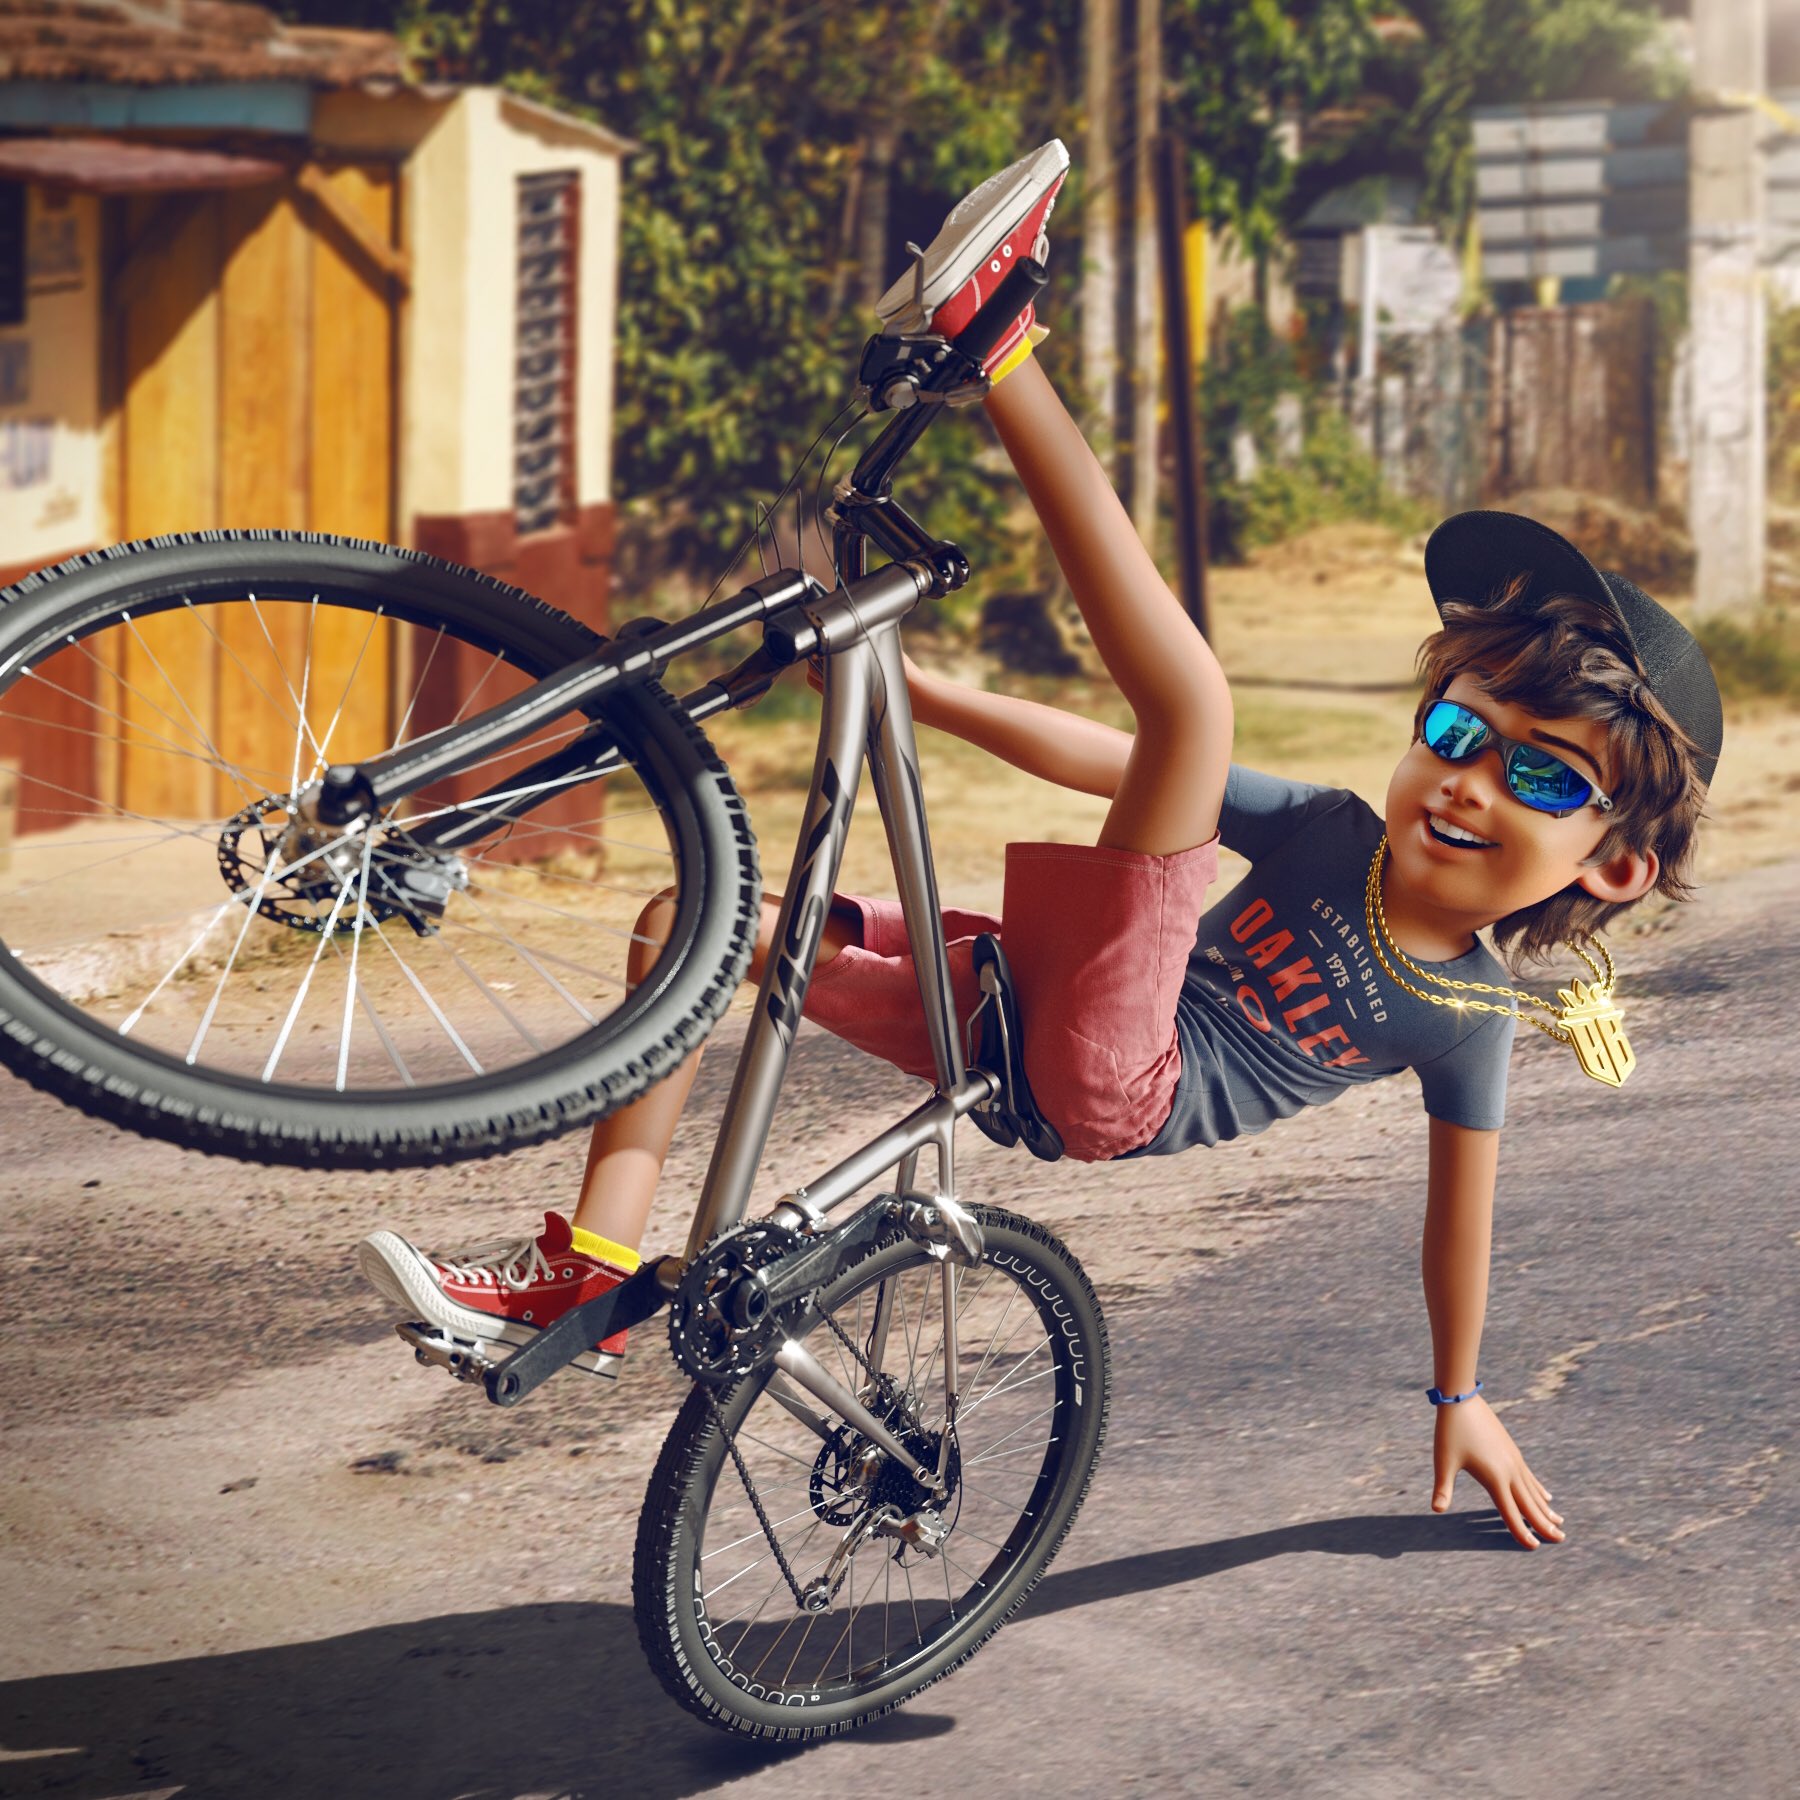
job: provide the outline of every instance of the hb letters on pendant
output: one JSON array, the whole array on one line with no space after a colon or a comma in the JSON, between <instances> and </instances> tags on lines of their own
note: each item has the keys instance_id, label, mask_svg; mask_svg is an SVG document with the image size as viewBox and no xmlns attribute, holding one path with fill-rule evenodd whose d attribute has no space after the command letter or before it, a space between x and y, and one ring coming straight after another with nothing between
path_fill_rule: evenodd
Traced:
<instances>
[{"instance_id":1,"label":"hb letters on pendant","mask_svg":"<svg viewBox=\"0 0 1800 1800\"><path fill-rule=\"evenodd\" d=\"M1588 985L1577 979L1570 988L1557 990L1563 1006L1557 1021L1566 1029L1585 1074L1615 1087L1621 1087L1637 1064L1624 1030L1622 1013L1613 1002L1609 989Z\"/></svg>"}]
</instances>

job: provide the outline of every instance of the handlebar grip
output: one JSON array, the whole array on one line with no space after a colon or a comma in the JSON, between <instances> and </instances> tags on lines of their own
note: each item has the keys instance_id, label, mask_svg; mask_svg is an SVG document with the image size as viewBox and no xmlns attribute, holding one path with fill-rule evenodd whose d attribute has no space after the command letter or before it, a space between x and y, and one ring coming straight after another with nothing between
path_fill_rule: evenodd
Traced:
<instances>
[{"instance_id":1,"label":"handlebar grip","mask_svg":"<svg viewBox=\"0 0 1800 1800\"><path fill-rule=\"evenodd\" d=\"M980 365L1047 281L1047 272L1043 265L1028 257L1017 262L988 300L954 341L955 347Z\"/></svg>"}]
</instances>

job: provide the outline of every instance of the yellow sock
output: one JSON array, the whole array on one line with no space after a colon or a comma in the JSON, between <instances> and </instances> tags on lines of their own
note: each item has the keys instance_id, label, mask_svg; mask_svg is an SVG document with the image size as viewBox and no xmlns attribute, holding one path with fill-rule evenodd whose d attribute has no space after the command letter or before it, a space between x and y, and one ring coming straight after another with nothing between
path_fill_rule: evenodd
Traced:
<instances>
[{"instance_id":1,"label":"yellow sock","mask_svg":"<svg viewBox=\"0 0 1800 1800\"><path fill-rule=\"evenodd\" d=\"M606 1263L628 1275L635 1272L641 1264L642 1259L640 1253L578 1226L571 1226L572 1247L575 1251Z\"/></svg>"},{"instance_id":2,"label":"yellow sock","mask_svg":"<svg viewBox=\"0 0 1800 1800\"><path fill-rule=\"evenodd\" d=\"M990 376L990 389L1021 365L1032 353L1035 347L1047 338L1050 329L1035 323L1027 329L1027 333Z\"/></svg>"}]
</instances>

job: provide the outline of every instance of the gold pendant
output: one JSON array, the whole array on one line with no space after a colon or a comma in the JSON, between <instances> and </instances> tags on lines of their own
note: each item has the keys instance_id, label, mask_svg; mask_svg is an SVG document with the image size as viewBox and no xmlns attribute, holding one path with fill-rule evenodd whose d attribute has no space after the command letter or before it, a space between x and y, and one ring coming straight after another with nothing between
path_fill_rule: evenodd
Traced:
<instances>
[{"instance_id":1,"label":"gold pendant","mask_svg":"<svg viewBox=\"0 0 1800 1800\"><path fill-rule=\"evenodd\" d=\"M1610 987L1586 984L1577 978L1569 988L1557 990L1563 1008L1557 1016L1558 1024L1567 1031L1584 1073L1611 1086L1621 1087L1637 1064L1625 1033L1622 1013L1612 999Z\"/></svg>"}]
</instances>

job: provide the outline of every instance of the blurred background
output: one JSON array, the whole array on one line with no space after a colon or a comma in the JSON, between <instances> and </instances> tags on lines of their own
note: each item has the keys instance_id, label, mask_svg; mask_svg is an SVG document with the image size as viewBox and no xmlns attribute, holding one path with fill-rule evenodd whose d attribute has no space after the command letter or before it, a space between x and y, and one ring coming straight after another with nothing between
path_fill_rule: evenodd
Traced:
<instances>
[{"instance_id":1,"label":"blurred background","mask_svg":"<svg viewBox=\"0 0 1800 1800\"><path fill-rule=\"evenodd\" d=\"M787 491L782 548L876 426L816 440L847 398L876 297L970 186L1053 134L1075 161L1054 217L1043 358L1089 428L1141 530L1244 686L1272 697L1244 716L1243 754L1276 765L1315 753L1277 702L1296 681L1331 690L1320 741L1381 761L1410 708L1409 649L1431 624L1417 553L1432 522L1467 505L1526 509L1695 616L1740 718L1784 712L1800 683L1786 605L1800 578L1800 0L897 0L881 6L799 0L303 0L271 8L195 0L3 0L0 25L0 579L112 541L219 526L307 527L409 544L514 580L599 627L696 603L752 539L759 510ZM902 479L908 506L971 553L976 580L923 619L916 652L972 679L1053 686L1105 714L1108 701L1050 558L978 408L930 436ZM807 703L784 688L761 710L769 729Z\"/></svg>"}]
</instances>

